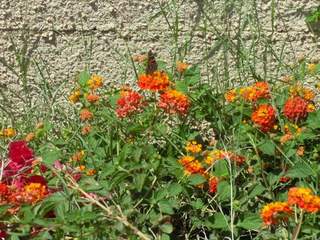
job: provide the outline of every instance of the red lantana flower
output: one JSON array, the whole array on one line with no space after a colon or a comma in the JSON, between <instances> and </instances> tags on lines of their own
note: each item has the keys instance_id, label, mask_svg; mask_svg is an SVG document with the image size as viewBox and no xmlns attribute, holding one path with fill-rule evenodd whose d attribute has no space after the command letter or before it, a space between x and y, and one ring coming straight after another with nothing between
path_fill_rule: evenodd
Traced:
<instances>
[{"instance_id":1,"label":"red lantana flower","mask_svg":"<svg viewBox=\"0 0 320 240\"><path fill-rule=\"evenodd\" d=\"M209 181L209 192L211 193L215 193L217 192L217 188L219 181L220 180L216 177L214 176L210 178Z\"/></svg>"},{"instance_id":2,"label":"red lantana flower","mask_svg":"<svg viewBox=\"0 0 320 240\"><path fill-rule=\"evenodd\" d=\"M3 203L4 205L7 201L9 193L9 189L7 185L3 183L0 182L0 207Z\"/></svg>"},{"instance_id":3,"label":"red lantana flower","mask_svg":"<svg viewBox=\"0 0 320 240\"><path fill-rule=\"evenodd\" d=\"M189 109L190 105L190 102L187 96L180 92L175 90L169 90L160 95L160 100L158 106L163 109L167 112L171 114L173 114L177 113L183 115L187 113Z\"/></svg>"},{"instance_id":4,"label":"red lantana flower","mask_svg":"<svg viewBox=\"0 0 320 240\"><path fill-rule=\"evenodd\" d=\"M284 106L283 111L284 115L290 120L293 121L297 121L306 117L308 113L308 101L299 96L294 96L296 97L289 98L286 102Z\"/></svg>"},{"instance_id":5,"label":"red lantana flower","mask_svg":"<svg viewBox=\"0 0 320 240\"><path fill-rule=\"evenodd\" d=\"M126 90L121 92L121 96L118 100L117 102L117 106L116 113L119 118L124 118L136 112L141 110L141 108L145 105L143 100L143 96L136 92L132 90Z\"/></svg>"}]
</instances>

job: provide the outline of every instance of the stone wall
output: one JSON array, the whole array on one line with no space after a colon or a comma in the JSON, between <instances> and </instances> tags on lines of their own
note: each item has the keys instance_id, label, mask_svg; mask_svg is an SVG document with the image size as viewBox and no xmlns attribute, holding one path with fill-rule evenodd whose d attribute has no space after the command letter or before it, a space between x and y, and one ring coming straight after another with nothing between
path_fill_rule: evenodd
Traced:
<instances>
[{"instance_id":1,"label":"stone wall","mask_svg":"<svg viewBox=\"0 0 320 240\"><path fill-rule=\"evenodd\" d=\"M160 58L174 59L176 46L182 47L190 39L186 61L190 63L198 63L212 55L203 68L204 75L214 78L219 71L225 71L226 64L236 71L237 59L231 50L227 59L217 42L222 39L224 35L235 40L230 42L231 46L242 43L247 57L247 61L257 62L257 68L263 69L263 64L277 68L274 54L284 58L284 63L289 63L293 61L302 53L315 60L319 57L320 43L310 31L304 21L305 15L319 5L319 0L280 0L236 1L233 9L229 9L225 2L234 2L222 0L179 0L173 1L145 0L0 0L0 57L3 62L11 66L14 62L13 50L15 46L21 50L24 37L28 43L27 55L32 61L28 74L28 79L41 82L44 77L59 87L72 82L77 72L86 66L90 66L91 70L103 75L108 82L123 83L134 79L131 64L129 60L129 49L131 54L139 54L154 48ZM17 89L22 85L10 70L0 63L0 87ZM179 32L175 39L174 29L175 23L179 23ZM243 27L242 35L237 37L239 27ZM19 68L15 65L14 69L19 72ZM213 47L216 51L211 51Z\"/></svg>"}]
</instances>

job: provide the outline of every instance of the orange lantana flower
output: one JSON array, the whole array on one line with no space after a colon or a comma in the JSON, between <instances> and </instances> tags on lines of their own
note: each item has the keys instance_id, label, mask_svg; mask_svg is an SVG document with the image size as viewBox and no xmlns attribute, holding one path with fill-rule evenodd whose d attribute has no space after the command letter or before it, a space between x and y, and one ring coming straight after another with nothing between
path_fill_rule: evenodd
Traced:
<instances>
[{"instance_id":1,"label":"orange lantana flower","mask_svg":"<svg viewBox=\"0 0 320 240\"><path fill-rule=\"evenodd\" d=\"M98 95L94 94L90 93L92 94L88 94L86 97L87 101L91 103L97 103L95 102L99 101L100 97Z\"/></svg>"},{"instance_id":2,"label":"orange lantana flower","mask_svg":"<svg viewBox=\"0 0 320 240\"><path fill-rule=\"evenodd\" d=\"M185 173L189 175L192 174L201 174L201 175L205 174L205 170L202 165L199 161L194 158L196 157L190 156L184 156L179 160L180 164L184 167L185 171Z\"/></svg>"},{"instance_id":3,"label":"orange lantana flower","mask_svg":"<svg viewBox=\"0 0 320 240\"><path fill-rule=\"evenodd\" d=\"M186 71L184 70L187 70L189 66L189 64L178 61L177 60L176 66L177 72L182 73Z\"/></svg>"},{"instance_id":4,"label":"orange lantana flower","mask_svg":"<svg viewBox=\"0 0 320 240\"><path fill-rule=\"evenodd\" d=\"M247 87L245 87L240 89L240 94L246 101L250 101L253 102L259 100L257 99L270 98L270 88L268 83L266 82L257 82L252 85Z\"/></svg>"},{"instance_id":5,"label":"orange lantana flower","mask_svg":"<svg viewBox=\"0 0 320 240\"><path fill-rule=\"evenodd\" d=\"M167 74L165 72L161 71L156 71L150 74L143 74L139 76L138 81L138 85L141 89L145 90L158 91L164 90L168 88L170 84L169 78Z\"/></svg>"},{"instance_id":6,"label":"orange lantana flower","mask_svg":"<svg viewBox=\"0 0 320 240\"><path fill-rule=\"evenodd\" d=\"M275 123L276 119L275 110L270 104L260 104L257 109L252 113L251 120L259 127L261 131L266 132L270 131L273 127Z\"/></svg>"},{"instance_id":7,"label":"orange lantana flower","mask_svg":"<svg viewBox=\"0 0 320 240\"><path fill-rule=\"evenodd\" d=\"M48 195L48 191L46 186L40 183L30 183L24 187L24 196L25 202L32 203L34 204L35 203L43 199Z\"/></svg>"},{"instance_id":8,"label":"orange lantana flower","mask_svg":"<svg viewBox=\"0 0 320 240\"><path fill-rule=\"evenodd\" d=\"M0 137L2 136L4 137L11 138L15 136L16 134L16 130L12 128L6 128L1 131L0 132Z\"/></svg>"},{"instance_id":9,"label":"orange lantana flower","mask_svg":"<svg viewBox=\"0 0 320 240\"><path fill-rule=\"evenodd\" d=\"M260 214L264 224L269 225L277 224L281 221L283 220L287 220L288 214L289 216L292 212L292 210L287 202L273 202L264 206Z\"/></svg>"},{"instance_id":10,"label":"orange lantana flower","mask_svg":"<svg viewBox=\"0 0 320 240\"><path fill-rule=\"evenodd\" d=\"M237 97L237 93L235 89L232 89L228 91L224 94L224 96L226 100L226 101L230 103L235 101Z\"/></svg>"},{"instance_id":11,"label":"orange lantana flower","mask_svg":"<svg viewBox=\"0 0 320 240\"><path fill-rule=\"evenodd\" d=\"M81 132L82 135L86 135L90 133L92 129L92 126L90 124L86 124L88 125L83 126Z\"/></svg>"},{"instance_id":12,"label":"orange lantana flower","mask_svg":"<svg viewBox=\"0 0 320 240\"><path fill-rule=\"evenodd\" d=\"M288 193L288 203L291 205L296 205L300 208L306 211L311 213L318 212L320 209L320 198L319 196L315 196L309 188L303 188L294 187L290 189Z\"/></svg>"},{"instance_id":13,"label":"orange lantana flower","mask_svg":"<svg viewBox=\"0 0 320 240\"><path fill-rule=\"evenodd\" d=\"M77 161L77 162L82 160L85 155L85 154L84 150L81 150L72 155L71 160L73 161Z\"/></svg>"},{"instance_id":14,"label":"orange lantana flower","mask_svg":"<svg viewBox=\"0 0 320 240\"><path fill-rule=\"evenodd\" d=\"M94 169L90 169L86 172L87 176L92 176L96 174L96 170Z\"/></svg>"},{"instance_id":15,"label":"orange lantana flower","mask_svg":"<svg viewBox=\"0 0 320 240\"><path fill-rule=\"evenodd\" d=\"M188 142L187 143L187 144L185 148L187 152L196 153L198 153L202 151L202 145L197 143L196 141L190 141Z\"/></svg>"},{"instance_id":16,"label":"orange lantana flower","mask_svg":"<svg viewBox=\"0 0 320 240\"><path fill-rule=\"evenodd\" d=\"M25 138L25 141L28 142L32 141L35 137L35 133L33 132L31 132L27 134Z\"/></svg>"},{"instance_id":17,"label":"orange lantana flower","mask_svg":"<svg viewBox=\"0 0 320 240\"><path fill-rule=\"evenodd\" d=\"M158 106L167 112L171 114L173 114L177 113L183 115L187 113L189 109L190 105L190 102L187 96L180 92L176 90L167 90L167 91L162 94L161 94Z\"/></svg>"},{"instance_id":18,"label":"orange lantana flower","mask_svg":"<svg viewBox=\"0 0 320 240\"><path fill-rule=\"evenodd\" d=\"M80 118L82 121L89 120L93 118L93 114L89 109L85 108L81 110L80 113Z\"/></svg>"},{"instance_id":19,"label":"orange lantana flower","mask_svg":"<svg viewBox=\"0 0 320 240\"><path fill-rule=\"evenodd\" d=\"M93 74L89 80L88 80L87 84L91 90L94 90L103 86L103 78L100 76Z\"/></svg>"},{"instance_id":20,"label":"orange lantana flower","mask_svg":"<svg viewBox=\"0 0 320 240\"><path fill-rule=\"evenodd\" d=\"M270 98L270 88L268 83L266 82L256 82L253 86L254 89L255 87L257 98L258 99L266 98L266 99Z\"/></svg>"},{"instance_id":21,"label":"orange lantana flower","mask_svg":"<svg viewBox=\"0 0 320 240\"><path fill-rule=\"evenodd\" d=\"M217 150L213 150L209 152L205 158L205 163L209 165L211 165L215 162L220 159L223 159L225 156L225 152L221 150L215 149Z\"/></svg>"},{"instance_id":22,"label":"orange lantana flower","mask_svg":"<svg viewBox=\"0 0 320 240\"><path fill-rule=\"evenodd\" d=\"M69 97L69 101L73 103L74 103L78 102L81 96L81 94L80 90L75 90L77 91L72 92L70 96Z\"/></svg>"}]
</instances>

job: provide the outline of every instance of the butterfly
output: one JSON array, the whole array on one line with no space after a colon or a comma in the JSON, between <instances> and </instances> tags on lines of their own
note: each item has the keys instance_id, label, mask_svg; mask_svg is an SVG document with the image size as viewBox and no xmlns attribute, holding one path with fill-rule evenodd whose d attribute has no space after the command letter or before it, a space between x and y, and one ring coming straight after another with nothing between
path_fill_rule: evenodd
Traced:
<instances>
[{"instance_id":1,"label":"butterfly","mask_svg":"<svg viewBox=\"0 0 320 240\"><path fill-rule=\"evenodd\" d=\"M156 71L157 71L158 67L158 65L155 58L156 54L154 53L150 50L148 53L147 62L146 70L146 74L151 74Z\"/></svg>"}]
</instances>

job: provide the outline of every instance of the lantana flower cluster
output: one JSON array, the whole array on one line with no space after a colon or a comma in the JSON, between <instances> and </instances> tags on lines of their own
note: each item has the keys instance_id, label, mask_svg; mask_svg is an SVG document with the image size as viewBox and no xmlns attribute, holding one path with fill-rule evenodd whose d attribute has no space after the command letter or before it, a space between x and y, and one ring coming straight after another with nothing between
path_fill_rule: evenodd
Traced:
<instances>
[{"instance_id":1,"label":"lantana flower cluster","mask_svg":"<svg viewBox=\"0 0 320 240\"><path fill-rule=\"evenodd\" d=\"M120 98L117 101L117 106L116 113L119 118L122 118L127 117L132 114L137 112L142 111L143 106L145 106L145 103L142 95L137 92L130 89L128 90L122 90L120 94Z\"/></svg>"},{"instance_id":2,"label":"lantana flower cluster","mask_svg":"<svg viewBox=\"0 0 320 240\"><path fill-rule=\"evenodd\" d=\"M0 137L8 138L12 138L13 137L17 135L15 134L17 134L15 129L13 128L5 128L1 130L0 131Z\"/></svg>"},{"instance_id":3,"label":"lantana flower cluster","mask_svg":"<svg viewBox=\"0 0 320 240\"><path fill-rule=\"evenodd\" d=\"M234 102L239 99L239 100L243 100L251 102L255 102L260 99L269 99L270 97L270 87L268 83L266 82L257 82L249 86L236 89L229 90L229 91L225 93L225 98L227 102Z\"/></svg>"},{"instance_id":4,"label":"lantana flower cluster","mask_svg":"<svg viewBox=\"0 0 320 240\"><path fill-rule=\"evenodd\" d=\"M137 84L139 88L143 91L149 91L153 92L155 97L157 101L156 106L161 109L165 112L169 114L186 115L190 107L190 101L187 95L177 90L170 87L172 85L166 72L157 70L151 73L146 73L139 75ZM118 117L123 118L138 112L142 111L144 106L145 106L150 102L154 101L155 99L150 99L150 101L145 100L143 96L140 93L130 89L125 90L120 92L120 97L117 102L117 106L116 111Z\"/></svg>"},{"instance_id":5,"label":"lantana flower cluster","mask_svg":"<svg viewBox=\"0 0 320 240\"><path fill-rule=\"evenodd\" d=\"M0 205L11 205L16 212L18 208L22 204L34 204L40 201L49 195L49 191L46 179L41 175L35 174L35 167L38 163L35 157L33 150L29 147L26 141L20 140L18 141L14 141L9 144L8 151L8 157L9 161L7 165L4 167L3 172L2 182L0 184ZM40 172L44 173L46 171L46 167L40 165Z\"/></svg>"},{"instance_id":6,"label":"lantana flower cluster","mask_svg":"<svg viewBox=\"0 0 320 240\"><path fill-rule=\"evenodd\" d=\"M290 87L289 91L290 95L284 105L283 112L287 119L293 122L296 122L307 117L308 113L311 112L315 111L315 106L313 101L315 97L315 93L312 89L302 86L298 84L291 87Z\"/></svg>"},{"instance_id":7,"label":"lantana flower cluster","mask_svg":"<svg viewBox=\"0 0 320 240\"><path fill-rule=\"evenodd\" d=\"M228 151L220 150L216 149L212 150L207 150L203 148L202 144L201 144L194 140L187 142L185 148L187 155L182 156L178 161L182 166L186 175L198 174L202 176L208 180L208 191L211 193L216 193L219 180L217 176L212 175L210 170L214 165L216 161L221 160L229 160L234 162L238 165L242 165L245 161L245 157Z\"/></svg>"},{"instance_id":8,"label":"lantana flower cluster","mask_svg":"<svg viewBox=\"0 0 320 240\"><path fill-rule=\"evenodd\" d=\"M271 89L268 83L264 82L257 82L249 86L230 90L225 93L225 98L228 103L232 103L237 101L242 101L246 103L252 104L252 109L251 120L253 124L263 132L269 132L278 129L277 122L277 107L270 103L271 93ZM309 113L315 111L315 105L313 101L315 97L315 93L312 89L296 84L288 89L289 95L282 108L283 109L278 111L288 120L295 123L307 117Z\"/></svg>"},{"instance_id":9,"label":"lantana flower cluster","mask_svg":"<svg viewBox=\"0 0 320 240\"><path fill-rule=\"evenodd\" d=\"M100 100L100 96L98 92L97 92L103 85L103 79L100 75L92 74L85 84L81 86L79 84L69 97L69 101L74 104L81 101L82 100L83 103L82 108L80 111L80 120L83 122L88 122L94 118L94 113L90 110L91 106L98 104ZM82 130L83 135L85 135L89 133L91 129L91 125L87 123L84 127L83 125L83 132Z\"/></svg>"},{"instance_id":10,"label":"lantana flower cluster","mask_svg":"<svg viewBox=\"0 0 320 240\"><path fill-rule=\"evenodd\" d=\"M294 211L293 208L295 206L308 213L316 213L320 211L320 196L314 195L311 189L307 188L299 187L294 187L289 189L288 194L288 200L285 202L273 202L266 205L262 208L261 213L261 217L265 225L274 225L279 223L283 221L287 221Z\"/></svg>"}]
</instances>

